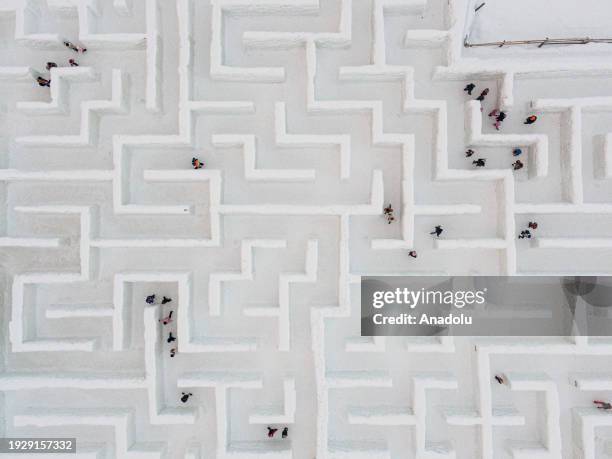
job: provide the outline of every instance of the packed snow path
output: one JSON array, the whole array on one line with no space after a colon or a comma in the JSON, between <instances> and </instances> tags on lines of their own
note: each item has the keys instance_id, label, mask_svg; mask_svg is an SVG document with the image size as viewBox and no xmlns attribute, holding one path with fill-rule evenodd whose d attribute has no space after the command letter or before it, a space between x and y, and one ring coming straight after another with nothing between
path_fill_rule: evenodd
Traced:
<instances>
[{"instance_id":1,"label":"packed snow path","mask_svg":"<svg viewBox=\"0 0 612 459\"><path fill-rule=\"evenodd\" d=\"M367 339L359 337L359 276L365 274L611 274L612 243L612 62L606 45L500 49L463 49L464 37L482 30L485 14L494 14L495 0L476 18L472 1L421 0L0 0L0 245L1 287L0 436L76 436L81 458L221 458L602 458L612 456L612 414L594 409L592 399L612 399L612 339ZM487 114L497 107L509 115L497 132ZM289 427L288 439L266 437L268 426ZM516 239L530 220L540 223L532 239ZM522 149L523 170L510 169L516 147ZM166 305L145 303L151 293L172 298ZM391 202L396 221L387 225L382 208ZM63 39L87 47L84 55L65 48ZM482 105L473 99L485 88L491 89ZM439 223L445 230L435 241L429 233ZM509 383L499 386L492 377L503 372ZM37 75L51 80L50 88L37 86ZM203 170L190 167L193 156L205 162ZM474 158L487 158L485 168L472 168ZM523 125L526 115L538 115L535 125ZM471 97L463 89L469 81L477 85ZM174 310L170 325L158 322ZM181 391L194 395L183 405ZM46 72L48 60L59 66ZM178 340L167 343L170 330Z\"/></svg>"}]
</instances>

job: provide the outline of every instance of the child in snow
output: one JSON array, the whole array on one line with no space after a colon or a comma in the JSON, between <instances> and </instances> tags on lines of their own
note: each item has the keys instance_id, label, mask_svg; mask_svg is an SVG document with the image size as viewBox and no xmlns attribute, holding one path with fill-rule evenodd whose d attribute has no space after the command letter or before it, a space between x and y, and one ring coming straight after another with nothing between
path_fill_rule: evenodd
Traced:
<instances>
[{"instance_id":1,"label":"child in snow","mask_svg":"<svg viewBox=\"0 0 612 459\"><path fill-rule=\"evenodd\" d=\"M537 222L531 222L531 220L528 224L528 226L529 228L534 230L537 229L538 225Z\"/></svg>"},{"instance_id":2,"label":"child in snow","mask_svg":"<svg viewBox=\"0 0 612 459\"><path fill-rule=\"evenodd\" d=\"M288 434L288 427L284 427L284 429L282 431L282 439L287 438Z\"/></svg>"},{"instance_id":3,"label":"child in snow","mask_svg":"<svg viewBox=\"0 0 612 459\"><path fill-rule=\"evenodd\" d=\"M68 61L70 66L73 67L79 66L79 64L73 59L69 59Z\"/></svg>"},{"instance_id":4,"label":"child in snow","mask_svg":"<svg viewBox=\"0 0 612 459\"><path fill-rule=\"evenodd\" d=\"M524 124L532 124L536 122L538 118L536 115L532 115L528 117L527 117L525 121L524 120Z\"/></svg>"},{"instance_id":5,"label":"child in snow","mask_svg":"<svg viewBox=\"0 0 612 459\"><path fill-rule=\"evenodd\" d=\"M517 170L522 169L524 165L523 164L520 160L515 161L517 162L512 163L513 169L513 170Z\"/></svg>"},{"instance_id":6,"label":"child in snow","mask_svg":"<svg viewBox=\"0 0 612 459\"><path fill-rule=\"evenodd\" d=\"M147 304L151 304L151 305L155 304L155 300L156 298L155 294L153 294L148 296L147 296L145 301L146 301Z\"/></svg>"},{"instance_id":7,"label":"child in snow","mask_svg":"<svg viewBox=\"0 0 612 459\"><path fill-rule=\"evenodd\" d=\"M470 149L468 149L465 153L465 157L470 157L475 153L474 150Z\"/></svg>"},{"instance_id":8,"label":"child in snow","mask_svg":"<svg viewBox=\"0 0 612 459\"><path fill-rule=\"evenodd\" d=\"M171 300L173 299L169 298L166 297L164 295L161 303L162 305L167 304L167 303L173 301Z\"/></svg>"},{"instance_id":9,"label":"child in snow","mask_svg":"<svg viewBox=\"0 0 612 459\"><path fill-rule=\"evenodd\" d=\"M170 351L170 357L174 357L176 353L176 348L172 348Z\"/></svg>"},{"instance_id":10,"label":"child in snow","mask_svg":"<svg viewBox=\"0 0 612 459\"><path fill-rule=\"evenodd\" d=\"M505 383L505 379L504 379L503 375L495 375L494 378L499 384L503 384Z\"/></svg>"},{"instance_id":11,"label":"child in snow","mask_svg":"<svg viewBox=\"0 0 612 459\"><path fill-rule=\"evenodd\" d=\"M484 158L480 158L476 160L471 163L477 167L484 167L485 165L486 159Z\"/></svg>"},{"instance_id":12,"label":"child in snow","mask_svg":"<svg viewBox=\"0 0 612 459\"><path fill-rule=\"evenodd\" d=\"M409 252L408 255L413 258L417 258L417 252L413 250Z\"/></svg>"},{"instance_id":13,"label":"child in snow","mask_svg":"<svg viewBox=\"0 0 612 459\"><path fill-rule=\"evenodd\" d=\"M192 393L188 393L182 392L182 394L181 399L180 397L181 402L186 403L188 401L189 397L193 395Z\"/></svg>"},{"instance_id":14,"label":"child in snow","mask_svg":"<svg viewBox=\"0 0 612 459\"><path fill-rule=\"evenodd\" d=\"M267 428L268 432L268 438L273 438L278 429L276 428L272 428L268 426Z\"/></svg>"},{"instance_id":15,"label":"child in snow","mask_svg":"<svg viewBox=\"0 0 612 459\"><path fill-rule=\"evenodd\" d=\"M468 95L472 96L472 92L475 88L475 84L471 83L470 83L465 86L464 91L468 93Z\"/></svg>"},{"instance_id":16,"label":"child in snow","mask_svg":"<svg viewBox=\"0 0 612 459\"><path fill-rule=\"evenodd\" d=\"M48 72L51 68L56 68L57 66L57 64L53 62L47 62L46 64L46 68Z\"/></svg>"},{"instance_id":17,"label":"child in snow","mask_svg":"<svg viewBox=\"0 0 612 459\"><path fill-rule=\"evenodd\" d=\"M172 343L170 342L176 341L176 337L173 336L171 331L170 333L169 331L169 335L167 339L167 343Z\"/></svg>"}]
</instances>

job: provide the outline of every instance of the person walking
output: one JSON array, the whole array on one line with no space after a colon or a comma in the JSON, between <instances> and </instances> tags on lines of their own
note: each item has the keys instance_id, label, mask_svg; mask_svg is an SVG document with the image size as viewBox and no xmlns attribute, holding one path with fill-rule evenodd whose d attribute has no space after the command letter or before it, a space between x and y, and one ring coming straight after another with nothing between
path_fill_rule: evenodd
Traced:
<instances>
[{"instance_id":1,"label":"person walking","mask_svg":"<svg viewBox=\"0 0 612 459\"><path fill-rule=\"evenodd\" d=\"M484 158L480 158L474 161L471 163L477 167L484 167L486 162L486 159Z\"/></svg>"},{"instance_id":2,"label":"person walking","mask_svg":"<svg viewBox=\"0 0 612 459\"><path fill-rule=\"evenodd\" d=\"M594 400L593 402L596 406L598 409L605 410L611 410L612 408L612 404L611 404L608 402L598 400Z\"/></svg>"},{"instance_id":3,"label":"person walking","mask_svg":"<svg viewBox=\"0 0 612 459\"><path fill-rule=\"evenodd\" d=\"M182 403L186 403L188 401L189 397L193 395L192 393L188 393L182 392L182 395L180 399Z\"/></svg>"},{"instance_id":4,"label":"person walking","mask_svg":"<svg viewBox=\"0 0 612 459\"><path fill-rule=\"evenodd\" d=\"M282 437L283 439L287 438L288 434L288 427L284 427L284 429L282 431Z\"/></svg>"},{"instance_id":5,"label":"person walking","mask_svg":"<svg viewBox=\"0 0 612 459\"><path fill-rule=\"evenodd\" d=\"M471 157L475 152L474 150L470 149L468 149L465 153L465 157Z\"/></svg>"},{"instance_id":6,"label":"person walking","mask_svg":"<svg viewBox=\"0 0 612 459\"><path fill-rule=\"evenodd\" d=\"M437 225L436 227L435 225L434 231L430 232L431 235L436 235L438 238L443 231L443 227L442 229L441 225Z\"/></svg>"},{"instance_id":7,"label":"person walking","mask_svg":"<svg viewBox=\"0 0 612 459\"><path fill-rule=\"evenodd\" d=\"M36 79L40 87L50 87L51 81L50 79L46 79L40 76L36 78Z\"/></svg>"},{"instance_id":8,"label":"person walking","mask_svg":"<svg viewBox=\"0 0 612 459\"><path fill-rule=\"evenodd\" d=\"M66 47L78 53L84 53L88 50L86 48L77 46L71 42L66 40L63 43Z\"/></svg>"},{"instance_id":9,"label":"person walking","mask_svg":"<svg viewBox=\"0 0 612 459\"><path fill-rule=\"evenodd\" d=\"M200 169L204 167L204 163L199 160L199 159L194 157L193 159L192 157L192 165L194 168L195 169Z\"/></svg>"},{"instance_id":10,"label":"person walking","mask_svg":"<svg viewBox=\"0 0 612 459\"><path fill-rule=\"evenodd\" d=\"M500 130L501 124L505 119L506 118L506 114L503 112L499 112L496 117L496 121L493 124L496 130Z\"/></svg>"},{"instance_id":11,"label":"person walking","mask_svg":"<svg viewBox=\"0 0 612 459\"><path fill-rule=\"evenodd\" d=\"M409 252L408 255L413 258L417 258L417 252L414 250L413 250Z\"/></svg>"},{"instance_id":12,"label":"person walking","mask_svg":"<svg viewBox=\"0 0 612 459\"><path fill-rule=\"evenodd\" d=\"M487 96L489 92L489 88L485 88L476 99L477 100L481 102L484 101L485 97Z\"/></svg>"},{"instance_id":13,"label":"person walking","mask_svg":"<svg viewBox=\"0 0 612 459\"><path fill-rule=\"evenodd\" d=\"M159 320L163 325L167 325L172 322L172 317L173 311L170 311L167 317L164 318Z\"/></svg>"},{"instance_id":14,"label":"person walking","mask_svg":"<svg viewBox=\"0 0 612 459\"><path fill-rule=\"evenodd\" d=\"M532 124L536 122L538 118L536 115L530 115L525 119L524 124L528 124L526 125Z\"/></svg>"},{"instance_id":15,"label":"person walking","mask_svg":"<svg viewBox=\"0 0 612 459\"><path fill-rule=\"evenodd\" d=\"M524 165L523 164L520 160L518 160L513 163L512 162L513 170L518 170L522 169Z\"/></svg>"},{"instance_id":16,"label":"person walking","mask_svg":"<svg viewBox=\"0 0 612 459\"><path fill-rule=\"evenodd\" d=\"M468 93L468 95L472 96L472 92L475 88L476 87L475 84L471 83L468 83L463 90Z\"/></svg>"},{"instance_id":17,"label":"person walking","mask_svg":"<svg viewBox=\"0 0 612 459\"><path fill-rule=\"evenodd\" d=\"M388 224L391 224L395 219L394 215L394 211L391 204L388 205L388 206L383 209L384 213L384 215L386 218L388 222Z\"/></svg>"},{"instance_id":18,"label":"person walking","mask_svg":"<svg viewBox=\"0 0 612 459\"><path fill-rule=\"evenodd\" d=\"M167 343L170 343L176 341L176 336L175 338L170 330L167 340Z\"/></svg>"},{"instance_id":19,"label":"person walking","mask_svg":"<svg viewBox=\"0 0 612 459\"><path fill-rule=\"evenodd\" d=\"M268 426L267 428L268 432L268 438L273 438L275 434L278 430L278 428L272 428Z\"/></svg>"}]
</instances>

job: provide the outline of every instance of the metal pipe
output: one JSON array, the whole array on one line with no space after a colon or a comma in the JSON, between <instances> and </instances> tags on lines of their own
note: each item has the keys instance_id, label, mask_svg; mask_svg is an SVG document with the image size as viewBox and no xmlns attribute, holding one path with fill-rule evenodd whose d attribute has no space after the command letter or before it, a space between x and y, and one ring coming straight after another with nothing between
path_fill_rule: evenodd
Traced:
<instances>
[{"instance_id":1,"label":"metal pipe","mask_svg":"<svg viewBox=\"0 0 612 459\"><path fill-rule=\"evenodd\" d=\"M479 43L469 43L466 36L464 43L464 47L480 47L495 46L500 47L518 45L539 44L538 49L545 45L556 44L577 44L600 43L612 43L612 38L592 38L588 37L578 38L551 38L527 40L515 40Z\"/></svg>"}]
</instances>

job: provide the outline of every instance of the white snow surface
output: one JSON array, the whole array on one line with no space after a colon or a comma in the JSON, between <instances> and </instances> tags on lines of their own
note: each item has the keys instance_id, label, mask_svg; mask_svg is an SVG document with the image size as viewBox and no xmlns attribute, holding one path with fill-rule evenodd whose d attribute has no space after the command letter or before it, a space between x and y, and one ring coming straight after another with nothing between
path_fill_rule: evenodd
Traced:
<instances>
[{"instance_id":1,"label":"white snow surface","mask_svg":"<svg viewBox=\"0 0 612 459\"><path fill-rule=\"evenodd\" d=\"M474 28L470 37L473 42L486 42L508 40L523 40L528 39L589 37L594 38L612 38L612 11L608 2L597 0L565 1L552 0L487 0L485 6L478 11L474 23ZM477 0L475 4L477 6L484 2Z\"/></svg>"},{"instance_id":2,"label":"white snow surface","mask_svg":"<svg viewBox=\"0 0 612 459\"><path fill-rule=\"evenodd\" d=\"M22 0L0 1L0 437L77 437L79 458L365 458L609 458L612 450L612 414L593 408L593 399L612 399L612 339L603 337L521 338L360 338L359 279L361 275L457 275L612 274L612 64L609 46L464 49L466 34L488 40L578 34L599 35L609 29L612 6L606 1L490 1L474 18L474 1L462 0ZM497 107L509 115L497 132L488 114ZM531 241L516 239L530 220L540 224ZM289 438L268 438L266 426L289 427ZM512 172L512 149L522 148L525 168ZM85 54L72 53L62 43L66 38L88 48ZM397 220L387 225L382 208L391 202ZM170 304L147 305L146 296L172 297ZM51 78L51 88L37 86L35 76ZM487 158L487 168L474 169L472 159ZM438 224L445 228L439 240L428 234ZM473 99L487 87L490 91L482 105ZM205 162L205 169L191 169L193 156ZM462 90L469 81L477 86L471 97ZM503 372L508 384L498 385L492 376ZM531 113L540 117L535 125L522 124ZM187 404L180 403L181 391L193 393ZM464 158L468 147L477 151L474 158ZM173 310L172 323L160 323ZM59 65L47 73L48 60ZM178 340L167 343L170 330Z\"/></svg>"}]
</instances>

